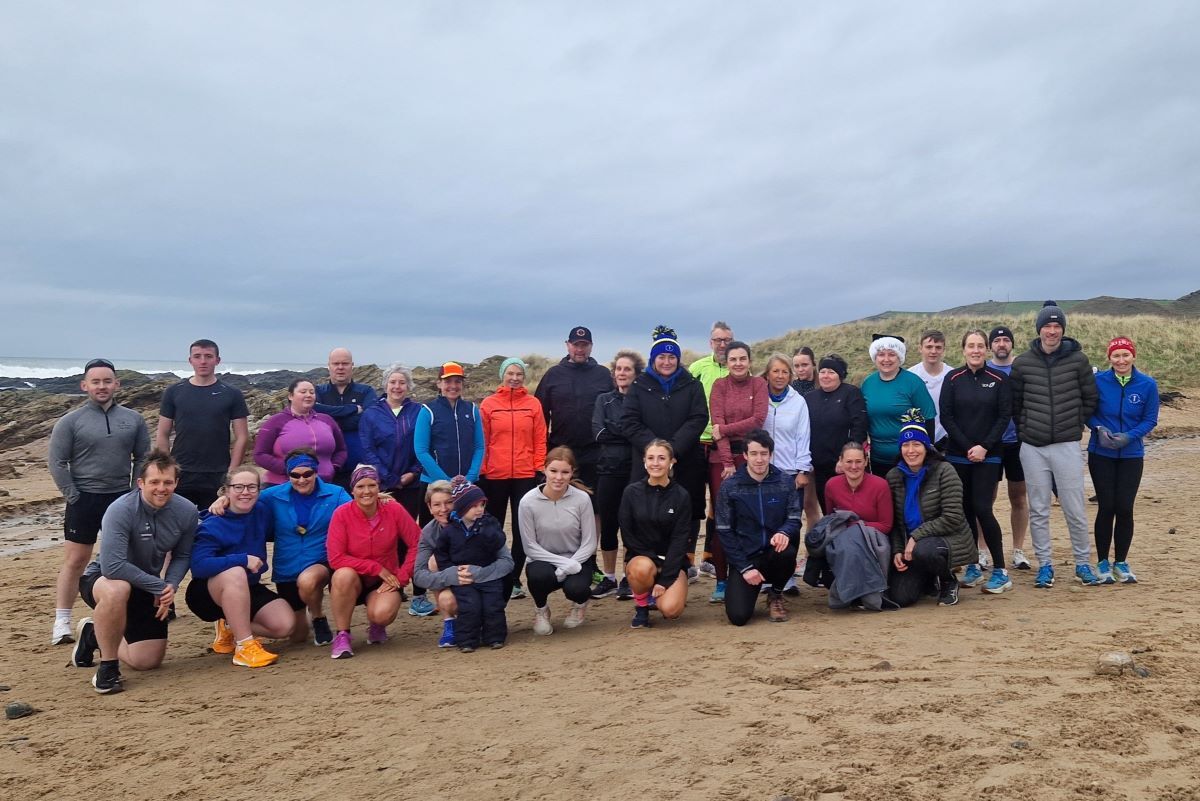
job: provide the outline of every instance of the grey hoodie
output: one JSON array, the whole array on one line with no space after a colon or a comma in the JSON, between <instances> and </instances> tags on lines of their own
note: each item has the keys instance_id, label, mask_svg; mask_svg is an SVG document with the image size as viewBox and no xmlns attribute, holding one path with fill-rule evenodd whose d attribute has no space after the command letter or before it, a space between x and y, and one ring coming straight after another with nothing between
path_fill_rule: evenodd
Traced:
<instances>
[{"instance_id":1,"label":"grey hoodie","mask_svg":"<svg viewBox=\"0 0 1200 801\"><path fill-rule=\"evenodd\" d=\"M149 449L149 437L146 423L140 414L113 402L106 411L89 399L84 405L70 412L57 421L53 428L49 445L49 466L51 475L68 504L77 501L81 492L109 494L127 491L131 488L131 475L136 475Z\"/></svg>"},{"instance_id":2,"label":"grey hoodie","mask_svg":"<svg viewBox=\"0 0 1200 801\"><path fill-rule=\"evenodd\" d=\"M554 565L560 581L566 576L578 573L584 562L595 555L597 544L595 519L589 494L571 485L561 499L554 501L545 496L542 485L528 492L519 503L519 520L521 537L528 560L547 562Z\"/></svg>"},{"instance_id":3,"label":"grey hoodie","mask_svg":"<svg viewBox=\"0 0 1200 801\"><path fill-rule=\"evenodd\" d=\"M106 578L126 581L133 587L158 596L169 583L176 589L188 572L198 516L196 507L181 496L173 495L164 508L156 510L144 502L140 490L135 490L113 502L103 517L99 560L90 563L83 574L90 578L98 573ZM160 578L167 553L172 555L165 578Z\"/></svg>"}]
</instances>

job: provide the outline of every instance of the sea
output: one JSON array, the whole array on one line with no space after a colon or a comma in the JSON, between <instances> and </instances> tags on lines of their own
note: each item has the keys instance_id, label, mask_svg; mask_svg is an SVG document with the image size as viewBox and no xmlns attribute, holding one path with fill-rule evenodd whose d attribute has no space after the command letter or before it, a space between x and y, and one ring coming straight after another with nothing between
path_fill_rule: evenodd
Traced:
<instances>
[{"instance_id":1,"label":"sea","mask_svg":"<svg viewBox=\"0 0 1200 801\"><path fill-rule=\"evenodd\" d=\"M0 356L0 377L41 379L73 376L81 374L84 366L91 358L57 358ZM112 358L118 369L135 371L147 374L158 373L172 373L182 378L189 377L194 373L186 361L165 361ZM231 373L247 375L279 370L307 371L320 366L315 364L236 362L223 362L218 367L218 373Z\"/></svg>"}]
</instances>

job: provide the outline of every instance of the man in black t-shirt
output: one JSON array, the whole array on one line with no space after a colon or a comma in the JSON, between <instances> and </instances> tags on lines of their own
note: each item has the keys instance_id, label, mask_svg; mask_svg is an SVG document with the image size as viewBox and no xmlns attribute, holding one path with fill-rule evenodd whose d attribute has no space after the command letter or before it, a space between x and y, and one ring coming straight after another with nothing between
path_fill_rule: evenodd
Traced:
<instances>
[{"instance_id":1,"label":"man in black t-shirt","mask_svg":"<svg viewBox=\"0 0 1200 801\"><path fill-rule=\"evenodd\" d=\"M181 475L176 493L205 510L215 499L227 472L241 465L248 442L248 410L243 394L237 389L218 380L215 371L221 360L217 343L201 338L189 347L189 360L194 372L194 376L168 388L163 394L155 442L156 449L170 452L180 466ZM234 434L230 451L230 428ZM173 430L175 435L173 445L169 442Z\"/></svg>"}]
</instances>

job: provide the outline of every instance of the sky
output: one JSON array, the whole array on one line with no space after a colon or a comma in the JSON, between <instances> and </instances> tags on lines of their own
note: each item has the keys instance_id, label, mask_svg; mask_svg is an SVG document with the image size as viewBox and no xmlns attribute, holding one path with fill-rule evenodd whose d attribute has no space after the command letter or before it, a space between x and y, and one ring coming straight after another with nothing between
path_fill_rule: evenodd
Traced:
<instances>
[{"instance_id":1,"label":"sky","mask_svg":"<svg viewBox=\"0 0 1200 801\"><path fill-rule=\"evenodd\" d=\"M561 355L570 328L589 324L602 360L622 346L647 350L655 324L674 325L684 346L704 351L710 322L723 317L749 341L890 310L934 310L985 300L1126 296L1174 298L1200 288L1200 45L1200 4L1193 2L846 3L842 2L437 2L4 3L0 46L0 355L182 359L194 338L217 339L226 361L322 363L333 345L351 346L359 363L474 361L496 353Z\"/></svg>"}]
</instances>

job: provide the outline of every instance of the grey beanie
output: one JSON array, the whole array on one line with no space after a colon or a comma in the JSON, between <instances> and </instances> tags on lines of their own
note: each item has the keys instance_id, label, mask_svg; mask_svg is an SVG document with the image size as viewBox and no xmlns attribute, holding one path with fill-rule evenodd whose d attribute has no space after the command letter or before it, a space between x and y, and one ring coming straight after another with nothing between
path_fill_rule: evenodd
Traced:
<instances>
[{"instance_id":1,"label":"grey beanie","mask_svg":"<svg viewBox=\"0 0 1200 801\"><path fill-rule=\"evenodd\" d=\"M1047 324L1051 322L1057 322L1065 331L1067 327L1067 318L1065 312L1052 300L1047 300L1037 314L1035 323L1036 331L1040 334L1041 329Z\"/></svg>"}]
</instances>

